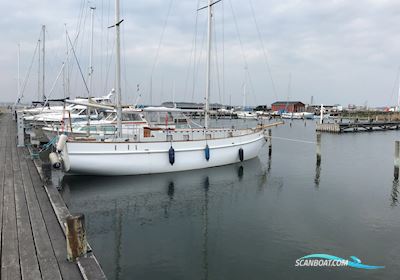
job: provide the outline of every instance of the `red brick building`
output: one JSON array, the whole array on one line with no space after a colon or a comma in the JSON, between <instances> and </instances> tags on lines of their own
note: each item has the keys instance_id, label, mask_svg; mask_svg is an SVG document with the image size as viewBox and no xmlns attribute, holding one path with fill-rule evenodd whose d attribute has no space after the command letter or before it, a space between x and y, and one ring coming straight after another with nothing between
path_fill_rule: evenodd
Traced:
<instances>
[{"instance_id":1,"label":"red brick building","mask_svg":"<svg viewBox=\"0 0 400 280\"><path fill-rule=\"evenodd\" d=\"M274 102L271 106L272 111L276 111L295 112L304 112L305 110L305 104L299 101L276 101L278 102Z\"/></svg>"}]
</instances>

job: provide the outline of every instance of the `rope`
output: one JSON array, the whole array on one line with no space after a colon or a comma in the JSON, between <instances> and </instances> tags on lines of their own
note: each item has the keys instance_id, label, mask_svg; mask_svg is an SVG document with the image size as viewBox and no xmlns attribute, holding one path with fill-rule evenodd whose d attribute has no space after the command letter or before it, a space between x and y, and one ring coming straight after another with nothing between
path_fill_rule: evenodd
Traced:
<instances>
[{"instance_id":1,"label":"rope","mask_svg":"<svg viewBox=\"0 0 400 280\"><path fill-rule=\"evenodd\" d=\"M36 153L33 153L32 151L31 156L34 157L38 157L42 152L46 151L54 145L57 141L58 137L56 136L54 136L48 143L44 144L42 148Z\"/></svg>"},{"instance_id":2,"label":"rope","mask_svg":"<svg viewBox=\"0 0 400 280\"><path fill-rule=\"evenodd\" d=\"M265 136L265 138L276 139L289 141L302 143L313 144L317 144L317 142L305 140L299 139L295 139L280 137Z\"/></svg>"}]
</instances>

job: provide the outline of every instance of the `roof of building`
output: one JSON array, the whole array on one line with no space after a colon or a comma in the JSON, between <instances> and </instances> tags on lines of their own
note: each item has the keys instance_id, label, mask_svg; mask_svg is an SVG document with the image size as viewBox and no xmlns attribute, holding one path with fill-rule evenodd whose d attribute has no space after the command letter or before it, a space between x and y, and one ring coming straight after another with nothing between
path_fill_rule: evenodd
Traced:
<instances>
[{"instance_id":1,"label":"roof of building","mask_svg":"<svg viewBox=\"0 0 400 280\"><path fill-rule=\"evenodd\" d=\"M271 104L274 105L293 105L298 104L305 105L305 104L299 101L277 101Z\"/></svg>"}]
</instances>

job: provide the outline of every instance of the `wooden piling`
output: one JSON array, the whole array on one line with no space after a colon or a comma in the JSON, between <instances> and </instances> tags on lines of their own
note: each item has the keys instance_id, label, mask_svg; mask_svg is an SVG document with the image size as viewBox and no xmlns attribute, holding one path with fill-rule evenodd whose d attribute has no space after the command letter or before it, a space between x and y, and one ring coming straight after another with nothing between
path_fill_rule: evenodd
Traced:
<instances>
[{"instance_id":1,"label":"wooden piling","mask_svg":"<svg viewBox=\"0 0 400 280\"><path fill-rule=\"evenodd\" d=\"M76 215L69 215L66 219L66 225L67 247L67 259L72 262L79 258L87 253L87 245L85 225L85 218L83 214L78 214Z\"/></svg>"},{"instance_id":2,"label":"wooden piling","mask_svg":"<svg viewBox=\"0 0 400 280\"><path fill-rule=\"evenodd\" d=\"M394 179L397 180L398 180L399 176L400 157L400 141L395 141L395 151L394 168Z\"/></svg>"}]
</instances>

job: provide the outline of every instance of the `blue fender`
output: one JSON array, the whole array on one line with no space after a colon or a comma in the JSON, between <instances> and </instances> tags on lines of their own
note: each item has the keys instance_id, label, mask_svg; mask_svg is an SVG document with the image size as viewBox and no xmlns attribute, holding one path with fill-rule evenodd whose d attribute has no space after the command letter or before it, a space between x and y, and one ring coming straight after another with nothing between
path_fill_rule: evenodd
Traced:
<instances>
[{"instance_id":1,"label":"blue fender","mask_svg":"<svg viewBox=\"0 0 400 280\"><path fill-rule=\"evenodd\" d=\"M242 148L240 148L238 152L239 152L239 158L241 162L244 160L244 152Z\"/></svg>"},{"instance_id":2,"label":"blue fender","mask_svg":"<svg viewBox=\"0 0 400 280\"><path fill-rule=\"evenodd\" d=\"M171 146L168 152L169 156L169 161L171 165L173 165L175 161L175 151L173 147Z\"/></svg>"},{"instance_id":3,"label":"blue fender","mask_svg":"<svg viewBox=\"0 0 400 280\"><path fill-rule=\"evenodd\" d=\"M210 158L210 149L208 145L209 144L207 144L204 151L205 153L205 157L208 162Z\"/></svg>"}]
</instances>

